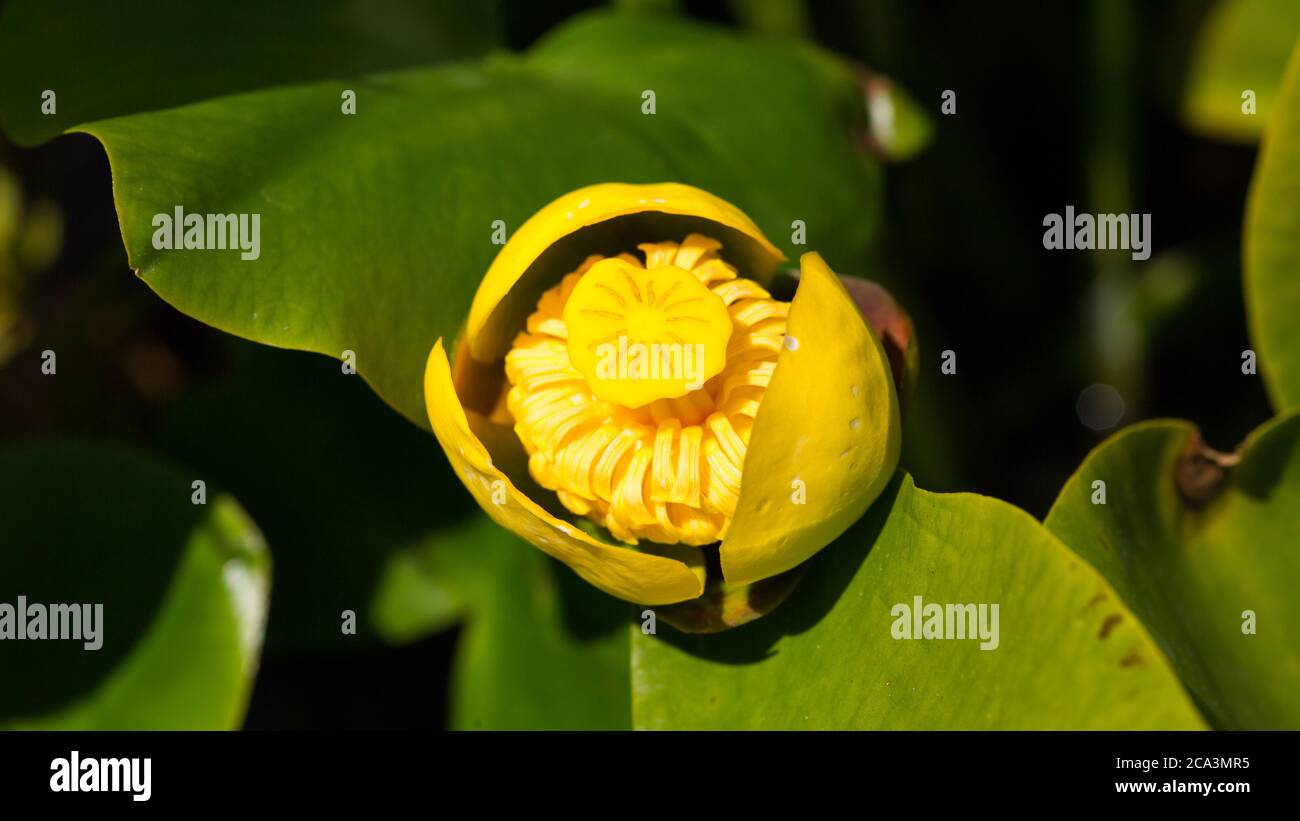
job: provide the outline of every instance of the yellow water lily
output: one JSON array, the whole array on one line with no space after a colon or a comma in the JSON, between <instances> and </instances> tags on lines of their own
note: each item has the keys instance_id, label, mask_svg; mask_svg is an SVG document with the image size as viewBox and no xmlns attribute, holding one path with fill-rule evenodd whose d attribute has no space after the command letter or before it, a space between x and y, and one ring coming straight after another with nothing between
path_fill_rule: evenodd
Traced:
<instances>
[{"instance_id":1,"label":"yellow water lily","mask_svg":"<svg viewBox=\"0 0 1300 821\"><path fill-rule=\"evenodd\" d=\"M705 191L675 183L640 185L608 183L563 194L522 225L503 247L480 284L452 362L440 338L428 359L424 389L431 426L457 473L484 510L503 526L561 561L602 591L641 605L668 605L700 598L708 583L733 591L795 569L858 519L886 485L897 463L900 441L899 401L883 348L838 278L817 253L805 253L793 301L778 301L767 289L784 256L742 211Z\"/></svg>"}]
</instances>

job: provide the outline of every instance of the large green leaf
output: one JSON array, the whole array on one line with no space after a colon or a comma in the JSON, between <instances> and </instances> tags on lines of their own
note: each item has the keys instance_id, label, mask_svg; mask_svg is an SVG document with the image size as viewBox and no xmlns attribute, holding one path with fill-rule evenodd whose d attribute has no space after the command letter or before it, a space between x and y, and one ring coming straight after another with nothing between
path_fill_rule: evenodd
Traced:
<instances>
[{"instance_id":1,"label":"large green leaf","mask_svg":"<svg viewBox=\"0 0 1300 821\"><path fill-rule=\"evenodd\" d=\"M1258 365L1276 409L1282 410L1300 405L1300 334L1295 333L1295 320L1300 311L1300 181L1300 48L1292 54L1271 124L1256 165L1247 210L1244 241L1245 291L1252 342L1259 357Z\"/></svg>"},{"instance_id":2,"label":"large green leaf","mask_svg":"<svg viewBox=\"0 0 1300 821\"><path fill-rule=\"evenodd\" d=\"M1191 128L1214 137L1252 143L1258 140L1277 105L1279 84L1290 53L1300 35L1300 4L1290 0L1221 0L1206 17L1192 53L1183 98L1183 119ZM1243 93L1248 90L1255 93L1254 114L1243 112Z\"/></svg>"},{"instance_id":3,"label":"large green leaf","mask_svg":"<svg viewBox=\"0 0 1300 821\"><path fill-rule=\"evenodd\" d=\"M1157 421L1134 426L1108 439L1091 454L1062 490L1046 521L1047 527L1101 572L1152 633L1183 680L1216 727L1261 729L1300 728L1300 638L1293 628L1300 623L1300 514L1300 414L1294 413L1261 427L1248 439L1238 464L1225 470L1199 455L1200 437L1189 422ZM1246 610L1254 613L1256 633L1244 630ZM1093 504L1100 485L1104 482L1105 504Z\"/></svg>"},{"instance_id":4,"label":"large green leaf","mask_svg":"<svg viewBox=\"0 0 1300 821\"><path fill-rule=\"evenodd\" d=\"M671 20L599 15L576 19L523 57L503 55L481 63L399 72L346 81L358 94L356 116L341 114L339 81L290 86L76 126L103 141L112 167L117 208L130 263L153 289L180 310L221 329L261 342L340 356L353 350L360 373L407 418L426 425L420 385L427 354L437 337L457 334L476 286L499 247L491 243L494 220L513 230L553 197L590 182L673 180L698 185L740 205L792 256L791 223L803 219L808 241L841 270L851 270L875 223L879 172L855 141L866 117L851 70L808 46L746 39L723 30ZM156 250L153 217L181 207L186 213L260 214L260 256L244 261L238 251ZM656 93L655 114L642 114L644 90Z\"/></svg>"},{"instance_id":5,"label":"large green leaf","mask_svg":"<svg viewBox=\"0 0 1300 821\"><path fill-rule=\"evenodd\" d=\"M429 63L441 58L475 55L494 45L499 37L496 2L451 3L435 0L247 0L177 3L164 0L88 3L77 0L11 0L0 9L0 125L18 144L35 145L79 124L139 112L157 110L238 92ZM44 113L42 94L54 91L55 111Z\"/></svg>"},{"instance_id":6,"label":"large green leaf","mask_svg":"<svg viewBox=\"0 0 1300 821\"><path fill-rule=\"evenodd\" d=\"M1198 728L1204 724L1152 638L1104 581L1028 515L998 500L967 494L934 494L915 488L909 476L900 475L861 521L814 559L794 595L771 615L720 636L685 637L662 630L656 638L632 633L634 723L645 728L877 728L881 729ZM894 639L895 605L913 605L918 595L924 604L999 604L997 647L984 651L979 640Z\"/></svg>"},{"instance_id":7,"label":"large green leaf","mask_svg":"<svg viewBox=\"0 0 1300 821\"><path fill-rule=\"evenodd\" d=\"M8 445L0 454L0 603L16 606L21 595L28 604L102 604L101 648L89 651L81 640L15 640L0 643L0 726L93 729L224 729L240 725L259 656L270 581L270 560L259 533L232 498L209 488L206 505L193 504L193 476L135 453L95 444Z\"/></svg>"}]
</instances>

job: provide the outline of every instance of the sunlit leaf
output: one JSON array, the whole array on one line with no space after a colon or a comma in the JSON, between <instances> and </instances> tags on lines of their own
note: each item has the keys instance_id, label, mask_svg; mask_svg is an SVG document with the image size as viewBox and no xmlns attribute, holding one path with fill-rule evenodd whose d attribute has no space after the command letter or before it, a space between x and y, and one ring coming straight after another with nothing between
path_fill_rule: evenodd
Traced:
<instances>
[{"instance_id":1,"label":"sunlit leaf","mask_svg":"<svg viewBox=\"0 0 1300 821\"><path fill-rule=\"evenodd\" d=\"M347 81L357 92L357 114L341 113L339 80L282 87L179 107L75 125L103 141L112 167L117 207L130 262L147 284L178 309L222 330L262 342L341 356L352 350L359 371L388 402L417 424L426 425L420 387L423 365L436 338L456 336L478 283L499 248L490 241L498 219L511 231L554 197L585 184L606 181L676 181L698 185L740 205L792 256L791 223L803 220L809 242L841 270L850 271L877 221L878 170L856 141L866 118L851 70L829 55L799 44L753 41L718 29L669 19L597 15L580 18L552 34L526 56L501 55L476 64L403 71ZM174 215L177 207L187 214L233 214L258 215L258 240L242 234L247 250L160 250L154 246L155 215ZM11 24L7 35L18 38L22 27Z\"/></svg>"},{"instance_id":2,"label":"sunlit leaf","mask_svg":"<svg viewBox=\"0 0 1300 821\"><path fill-rule=\"evenodd\" d=\"M1258 141L1279 102L1279 85L1291 51L1300 35L1300 5L1290 0L1222 0L1208 14L1193 48L1183 100L1183 119L1191 128L1217 138L1249 143Z\"/></svg>"},{"instance_id":3,"label":"sunlit leaf","mask_svg":"<svg viewBox=\"0 0 1300 821\"><path fill-rule=\"evenodd\" d=\"M1205 450L1194 427L1187 422L1157 421L1130 427L1099 445L1065 486L1046 521L1047 527L1101 572L1160 644L1176 671L1216 726L1237 729L1300 728L1300 639L1291 628L1300 622L1300 600L1294 595L1300 580L1300 414L1292 414L1256 430L1239 455L1220 455Z\"/></svg>"},{"instance_id":4,"label":"sunlit leaf","mask_svg":"<svg viewBox=\"0 0 1300 821\"><path fill-rule=\"evenodd\" d=\"M1247 211L1244 238L1245 292L1255 363L1243 358L1243 373L1253 363L1264 379L1275 407L1282 410L1300 405L1300 334L1295 333L1296 318L1300 309L1300 213L1300 49L1296 50L1287 70L1270 128L1256 165Z\"/></svg>"},{"instance_id":5,"label":"sunlit leaf","mask_svg":"<svg viewBox=\"0 0 1300 821\"><path fill-rule=\"evenodd\" d=\"M901 474L860 522L810 562L805 577L787 602L765 618L727 633L700 637L661 632L655 637L632 634L634 724L644 728L883 729L1199 728L1204 724L1168 664L1143 627L1100 576L1026 514L1000 501L968 494L933 494L918 489ZM946 622L950 605L998 605L998 630L992 630L992 607L985 608L984 638L957 638L956 610L945 640L893 637L929 604L939 605ZM914 611L905 619L901 605Z\"/></svg>"}]
</instances>

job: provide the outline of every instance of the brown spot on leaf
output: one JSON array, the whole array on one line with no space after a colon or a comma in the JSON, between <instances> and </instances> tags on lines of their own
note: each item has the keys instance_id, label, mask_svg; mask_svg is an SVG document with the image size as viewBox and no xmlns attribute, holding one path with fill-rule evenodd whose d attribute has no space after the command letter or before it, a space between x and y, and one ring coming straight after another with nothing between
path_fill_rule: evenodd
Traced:
<instances>
[{"instance_id":1,"label":"brown spot on leaf","mask_svg":"<svg viewBox=\"0 0 1300 821\"><path fill-rule=\"evenodd\" d=\"M1111 614L1103 620L1099 633L1099 639L1106 639L1110 633L1122 620L1121 614Z\"/></svg>"},{"instance_id":2,"label":"brown spot on leaf","mask_svg":"<svg viewBox=\"0 0 1300 821\"><path fill-rule=\"evenodd\" d=\"M1106 600L1106 593L1098 593L1088 600L1083 611L1086 612L1092 609L1096 605Z\"/></svg>"},{"instance_id":3,"label":"brown spot on leaf","mask_svg":"<svg viewBox=\"0 0 1300 821\"><path fill-rule=\"evenodd\" d=\"M1141 655L1135 650L1130 650L1126 656L1120 662L1120 666L1126 668L1137 666L1145 666L1145 662Z\"/></svg>"}]
</instances>

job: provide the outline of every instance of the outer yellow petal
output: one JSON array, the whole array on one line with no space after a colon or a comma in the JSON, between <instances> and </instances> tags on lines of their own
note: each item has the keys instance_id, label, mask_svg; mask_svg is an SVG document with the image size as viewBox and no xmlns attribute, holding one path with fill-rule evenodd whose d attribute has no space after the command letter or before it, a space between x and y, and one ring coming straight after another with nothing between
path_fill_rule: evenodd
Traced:
<instances>
[{"instance_id":1,"label":"outer yellow petal","mask_svg":"<svg viewBox=\"0 0 1300 821\"><path fill-rule=\"evenodd\" d=\"M474 359L489 363L503 356L541 291L578 266L589 253L602 252L612 255L635 247L637 243L682 237L694 229L723 241L722 255L746 276L764 282L785 257L744 213L731 204L703 190L677 183L636 184L605 183L585 187L563 195L539 211L515 231L489 268L472 303L464 338ZM638 224L641 230L624 237L610 220L633 214L646 215ZM591 229L577 248L559 240L583 229ZM674 236L655 236L656 229Z\"/></svg>"},{"instance_id":2,"label":"outer yellow petal","mask_svg":"<svg viewBox=\"0 0 1300 821\"><path fill-rule=\"evenodd\" d=\"M470 422L453 386L450 366L440 338L429 356L425 378L425 398L432 428L456 472L480 505L497 523L568 565L588 582L614 596L636 603L654 605L674 603L698 597L702 591L702 579L683 562L601 543L575 527L552 516L516 488L502 471L493 465L490 454L471 429Z\"/></svg>"},{"instance_id":3,"label":"outer yellow petal","mask_svg":"<svg viewBox=\"0 0 1300 821\"><path fill-rule=\"evenodd\" d=\"M901 428L897 397L885 355L874 333L868 328L843 285L817 253L806 253L801 259L801 279L789 313L785 345L755 421L745 462L737 511L720 549L723 574L729 584L745 584L776 575L800 564L844 532L870 506L888 482L898 462Z\"/></svg>"}]
</instances>

